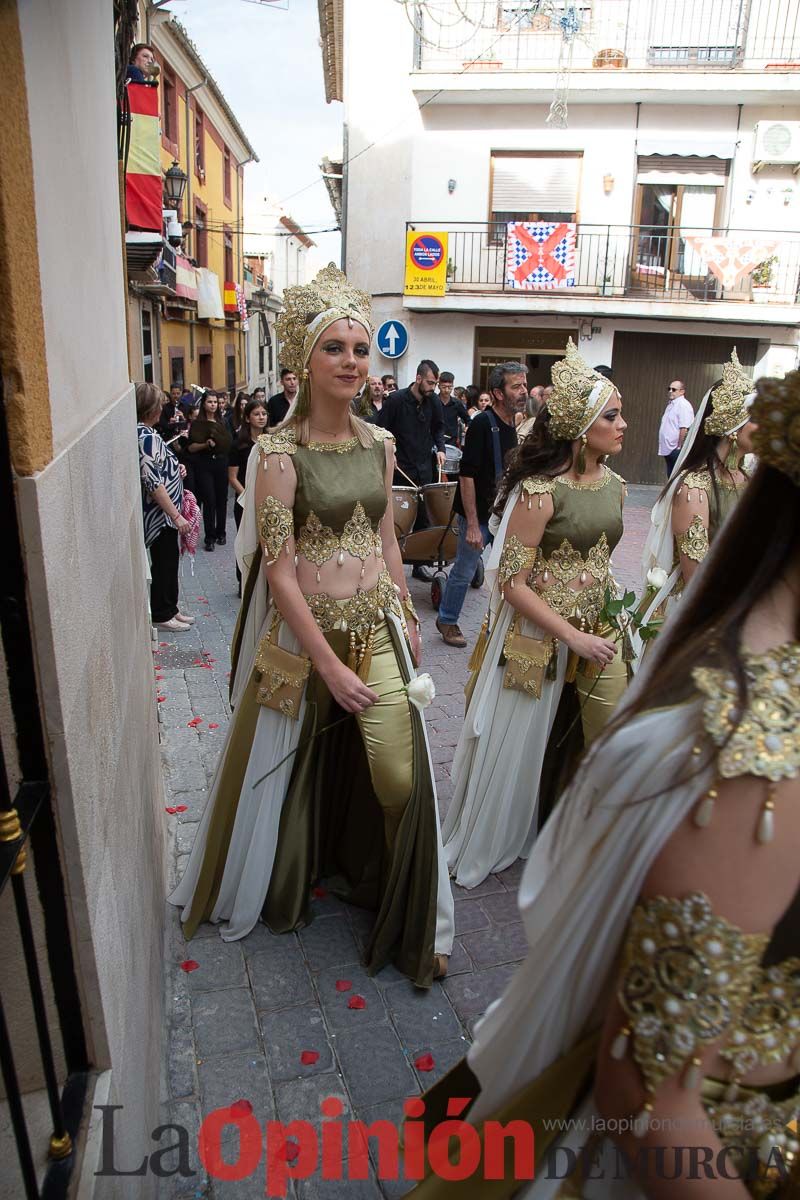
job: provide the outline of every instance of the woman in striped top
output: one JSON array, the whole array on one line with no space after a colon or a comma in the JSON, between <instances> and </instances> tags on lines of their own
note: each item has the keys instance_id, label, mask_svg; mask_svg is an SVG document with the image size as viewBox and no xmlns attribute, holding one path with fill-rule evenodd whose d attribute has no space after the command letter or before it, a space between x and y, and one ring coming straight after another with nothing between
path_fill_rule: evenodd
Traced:
<instances>
[{"instance_id":1,"label":"woman in striped top","mask_svg":"<svg viewBox=\"0 0 800 1200\"><path fill-rule=\"evenodd\" d=\"M188 531L190 525L181 514L184 469L154 427L159 419L164 401L163 392L152 383L138 383L136 389L137 422L145 543L150 553L151 569L151 619L158 627L173 632L185 632L195 619L180 612L178 601L179 534Z\"/></svg>"}]
</instances>

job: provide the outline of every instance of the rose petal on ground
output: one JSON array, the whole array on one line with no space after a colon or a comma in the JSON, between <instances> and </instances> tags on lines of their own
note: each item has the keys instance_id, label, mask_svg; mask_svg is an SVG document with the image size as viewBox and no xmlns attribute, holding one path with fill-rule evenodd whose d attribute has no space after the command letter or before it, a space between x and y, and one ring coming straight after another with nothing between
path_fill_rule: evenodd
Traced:
<instances>
[{"instance_id":1,"label":"rose petal on ground","mask_svg":"<svg viewBox=\"0 0 800 1200\"><path fill-rule=\"evenodd\" d=\"M209 723L208 725L208 729L211 730L219 728L219 724L217 723Z\"/></svg>"},{"instance_id":2,"label":"rose petal on ground","mask_svg":"<svg viewBox=\"0 0 800 1200\"><path fill-rule=\"evenodd\" d=\"M176 813L180 813L184 812L188 810L188 805L176 805L173 810Z\"/></svg>"},{"instance_id":3,"label":"rose petal on ground","mask_svg":"<svg viewBox=\"0 0 800 1200\"><path fill-rule=\"evenodd\" d=\"M285 1144L284 1151L285 1159L290 1162L296 1160L300 1153L300 1145L295 1139L288 1139Z\"/></svg>"},{"instance_id":4,"label":"rose petal on ground","mask_svg":"<svg viewBox=\"0 0 800 1200\"><path fill-rule=\"evenodd\" d=\"M362 1010L366 1008L366 1000L362 996L355 994L349 998L347 1006L350 1009Z\"/></svg>"},{"instance_id":5,"label":"rose petal on ground","mask_svg":"<svg viewBox=\"0 0 800 1200\"><path fill-rule=\"evenodd\" d=\"M320 1053L313 1050L305 1050L301 1052L300 1060L303 1065L314 1065L320 1059Z\"/></svg>"},{"instance_id":6,"label":"rose petal on ground","mask_svg":"<svg viewBox=\"0 0 800 1200\"><path fill-rule=\"evenodd\" d=\"M192 972L198 969L200 965L196 960L189 959L184 961L180 964L180 968L187 974Z\"/></svg>"},{"instance_id":7,"label":"rose petal on ground","mask_svg":"<svg viewBox=\"0 0 800 1200\"><path fill-rule=\"evenodd\" d=\"M161 703L166 701L167 697L164 695L159 695L155 698L157 699L157 703Z\"/></svg>"},{"instance_id":8,"label":"rose petal on ground","mask_svg":"<svg viewBox=\"0 0 800 1200\"><path fill-rule=\"evenodd\" d=\"M352 987L352 982L349 980L341 979L336 981L335 987L338 992L345 992L350 991Z\"/></svg>"},{"instance_id":9,"label":"rose petal on ground","mask_svg":"<svg viewBox=\"0 0 800 1200\"><path fill-rule=\"evenodd\" d=\"M173 815L174 815L177 811L175 807L169 806L171 807L166 807L165 810L168 814Z\"/></svg>"},{"instance_id":10,"label":"rose petal on ground","mask_svg":"<svg viewBox=\"0 0 800 1200\"><path fill-rule=\"evenodd\" d=\"M251 1114L253 1110L251 1102L245 1099L240 1099L230 1104L230 1112L232 1116L246 1116Z\"/></svg>"},{"instance_id":11,"label":"rose petal on ground","mask_svg":"<svg viewBox=\"0 0 800 1200\"><path fill-rule=\"evenodd\" d=\"M195 728L203 722L203 718L196 717L187 722L187 727Z\"/></svg>"},{"instance_id":12,"label":"rose petal on ground","mask_svg":"<svg viewBox=\"0 0 800 1200\"><path fill-rule=\"evenodd\" d=\"M433 1070L435 1066L435 1061L433 1057L429 1052L418 1057L414 1062L414 1067L419 1071L424 1072L428 1072Z\"/></svg>"},{"instance_id":13,"label":"rose petal on ground","mask_svg":"<svg viewBox=\"0 0 800 1200\"><path fill-rule=\"evenodd\" d=\"M169 647L170 644L165 642L160 642L159 645L160 648L165 648Z\"/></svg>"},{"instance_id":14,"label":"rose petal on ground","mask_svg":"<svg viewBox=\"0 0 800 1200\"><path fill-rule=\"evenodd\" d=\"M199 658L198 658L194 660L193 661L192 665L204 666L205 664L203 659Z\"/></svg>"}]
</instances>

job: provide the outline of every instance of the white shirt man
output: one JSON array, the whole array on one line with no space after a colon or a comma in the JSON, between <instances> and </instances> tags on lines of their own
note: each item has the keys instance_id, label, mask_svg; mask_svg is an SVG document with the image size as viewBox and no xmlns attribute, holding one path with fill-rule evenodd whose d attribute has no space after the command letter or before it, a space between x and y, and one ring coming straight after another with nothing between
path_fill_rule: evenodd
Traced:
<instances>
[{"instance_id":1,"label":"white shirt man","mask_svg":"<svg viewBox=\"0 0 800 1200\"><path fill-rule=\"evenodd\" d=\"M659 455L664 458L667 470L667 477L671 474L689 429L694 421L694 411L685 394L685 387L682 381L674 380L669 386L669 399L662 418L659 431Z\"/></svg>"}]
</instances>

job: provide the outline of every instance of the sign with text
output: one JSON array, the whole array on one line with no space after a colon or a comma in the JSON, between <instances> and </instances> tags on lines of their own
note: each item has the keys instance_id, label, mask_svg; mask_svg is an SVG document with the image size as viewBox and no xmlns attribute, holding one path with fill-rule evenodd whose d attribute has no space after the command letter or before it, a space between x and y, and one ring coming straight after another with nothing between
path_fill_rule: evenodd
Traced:
<instances>
[{"instance_id":1,"label":"sign with text","mask_svg":"<svg viewBox=\"0 0 800 1200\"><path fill-rule=\"evenodd\" d=\"M446 290L447 270L448 235L443 232L407 231L404 295L443 296Z\"/></svg>"}]
</instances>

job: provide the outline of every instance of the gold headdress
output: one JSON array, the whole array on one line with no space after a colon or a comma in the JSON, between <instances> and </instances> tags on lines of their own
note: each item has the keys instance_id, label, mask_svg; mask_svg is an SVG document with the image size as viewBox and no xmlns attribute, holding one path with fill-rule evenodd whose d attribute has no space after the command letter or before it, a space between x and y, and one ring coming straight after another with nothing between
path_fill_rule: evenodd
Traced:
<instances>
[{"instance_id":1,"label":"gold headdress","mask_svg":"<svg viewBox=\"0 0 800 1200\"><path fill-rule=\"evenodd\" d=\"M787 475L796 486L800 487L800 371L793 371L783 379L772 378L759 380L756 386L757 396L750 413L751 418L758 426L753 435L754 449L760 461Z\"/></svg>"},{"instance_id":2,"label":"gold headdress","mask_svg":"<svg viewBox=\"0 0 800 1200\"><path fill-rule=\"evenodd\" d=\"M308 285L287 287L283 295L284 311L277 317L276 326L281 345L280 356L282 365L301 375L307 367L309 358L314 345L321 335L334 321L344 318L358 322L365 327L370 339L372 335L371 302L367 294L349 284L345 275L332 263L317 274Z\"/></svg>"},{"instance_id":3,"label":"gold headdress","mask_svg":"<svg viewBox=\"0 0 800 1200\"><path fill-rule=\"evenodd\" d=\"M711 414L705 419L704 426L706 434L714 436L733 436L749 420L749 411L744 399L755 389L752 378L746 374L739 362L736 350L734 347L730 360L723 368L722 381L711 393L710 398Z\"/></svg>"},{"instance_id":4,"label":"gold headdress","mask_svg":"<svg viewBox=\"0 0 800 1200\"><path fill-rule=\"evenodd\" d=\"M612 382L591 368L580 355L571 338L569 338L564 359L553 365L551 373L554 390L547 403L547 407L550 414L550 430L555 438L573 441L584 435L610 399L615 389Z\"/></svg>"}]
</instances>

